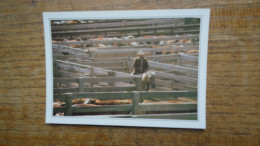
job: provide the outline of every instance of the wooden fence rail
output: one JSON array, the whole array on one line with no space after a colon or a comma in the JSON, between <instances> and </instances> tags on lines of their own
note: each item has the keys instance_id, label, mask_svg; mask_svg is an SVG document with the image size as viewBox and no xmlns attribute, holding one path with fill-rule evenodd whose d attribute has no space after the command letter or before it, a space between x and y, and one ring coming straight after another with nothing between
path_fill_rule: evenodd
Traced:
<instances>
[{"instance_id":1,"label":"wooden fence rail","mask_svg":"<svg viewBox=\"0 0 260 146\"><path fill-rule=\"evenodd\" d=\"M124 28L104 28L100 29L84 30L76 30L60 31L53 31L52 33L53 35L60 34L66 34L85 33L92 33L115 32L120 31L118 32L131 31L150 30L165 29L171 29L188 28L197 28L197 31L200 25L199 24L183 25L177 26L174 24L165 24L167 25L150 26L144 26Z\"/></svg>"},{"instance_id":2,"label":"wooden fence rail","mask_svg":"<svg viewBox=\"0 0 260 146\"><path fill-rule=\"evenodd\" d=\"M198 50L198 47L196 46L175 46L165 47L161 46L163 47L151 48L135 48L123 49L117 50L119 49L102 48L98 49L94 51L91 52L96 53L103 53L107 54L114 53L112 54L117 53L136 53L141 50L144 52L157 52L168 51L185 52L191 50Z\"/></svg>"},{"instance_id":3,"label":"wooden fence rail","mask_svg":"<svg viewBox=\"0 0 260 146\"><path fill-rule=\"evenodd\" d=\"M61 45L74 45L93 44L108 44L121 43L138 42L155 42L164 41L173 40L190 39L198 39L199 37L199 35L188 35L186 36L173 36L167 37L151 38L142 38L126 39L122 39L106 40L95 40L79 41L73 41L61 42L57 42L54 44Z\"/></svg>"},{"instance_id":4,"label":"wooden fence rail","mask_svg":"<svg viewBox=\"0 0 260 146\"><path fill-rule=\"evenodd\" d=\"M124 35L122 35L122 32L112 32L98 33L97 35L100 37L117 37L119 38L123 36L129 35L137 37L148 36L148 35L152 36L157 35L165 35L169 36L178 35L195 34L199 34L199 30L193 29L195 30L184 30L186 31L180 30L182 31L178 30L178 31L172 29L170 31L166 29L167 30L156 30L156 34L155 32L151 30L152 31L143 31L141 30L129 32L124 32L123 31ZM71 36L69 37L65 34L58 34L53 36L52 39L54 40L61 41L65 39L76 39L78 35L83 40L91 39L95 37L92 33L88 34L89 33L85 34L79 33L73 33L75 34L70 34Z\"/></svg>"},{"instance_id":5,"label":"wooden fence rail","mask_svg":"<svg viewBox=\"0 0 260 146\"><path fill-rule=\"evenodd\" d=\"M133 77L105 77L93 78L89 77L71 78L55 78L54 81L54 85L61 84L69 85L72 83L78 83L78 88L73 87L73 88L68 87L64 88L54 88L54 94L59 94L69 92L103 92L122 91L140 91L141 89L141 77L135 76ZM89 87L91 86L85 87L86 82L89 85L96 83L108 83L127 82L131 82L136 84L134 86L132 85L120 87L114 87L116 86L110 87Z\"/></svg>"},{"instance_id":6,"label":"wooden fence rail","mask_svg":"<svg viewBox=\"0 0 260 146\"><path fill-rule=\"evenodd\" d=\"M134 77L134 75L129 74L121 72L119 72L111 70L100 68L87 65L85 65L77 63L70 62L68 61L56 60L57 64L58 67L62 69L68 70L72 70L81 72L85 73L100 74L107 75L109 71L110 72L114 72L115 76L118 77Z\"/></svg>"},{"instance_id":7,"label":"wooden fence rail","mask_svg":"<svg viewBox=\"0 0 260 146\"><path fill-rule=\"evenodd\" d=\"M54 95L55 100L65 101L65 108L54 108L54 115L58 111L64 111L65 115L69 116L80 113L81 115L82 113L87 114L88 112L95 113L101 113L101 114L122 112L128 112L129 114L138 115L143 114L147 112L149 113L154 112L187 112L197 112L197 103L180 103L158 104L142 104L143 99L147 99L160 98L162 101L165 98L169 98L186 97L194 99L198 98L197 97L197 92L186 91L182 91L158 92L133 91L131 92L97 92L83 93L85 92L79 93L68 93L61 95ZM72 107L72 100L79 98L96 98L101 100L120 99L132 99L132 105L105 106L85 107Z\"/></svg>"},{"instance_id":8,"label":"wooden fence rail","mask_svg":"<svg viewBox=\"0 0 260 146\"><path fill-rule=\"evenodd\" d=\"M117 22L101 23L78 24L62 25L52 26L52 31L62 30L79 29L84 29L101 28L118 27L126 27L130 26L145 25L150 25L165 24L169 23L172 24L174 23L175 25L180 24L184 24L183 19L150 19L152 20L127 21L126 20L121 22Z\"/></svg>"},{"instance_id":9,"label":"wooden fence rail","mask_svg":"<svg viewBox=\"0 0 260 146\"><path fill-rule=\"evenodd\" d=\"M175 65L149 61L149 65L151 69L156 69L156 81L160 86L169 88L169 89L174 86L177 87L183 87L179 89L185 89L185 87L190 88L188 89L196 90L197 82L197 69L195 68L186 67ZM111 67L106 69L93 66L89 66L96 64L101 65L105 62L93 62L92 64L86 65L82 65L82 64L63 61L58 60L57 62L58 62L57 66L62 69L75 71L82 72L90 76L93 75L108 75L109 72L114 72L116 78L121 79L120 77L134 77L136 76L130 74L121 72L115 71L117 69ZM123 67L124 71L129 70L127 71L131 71L131 64L133 64L134 58L128 58L129 63L125 63L129 65ZM183 59L196 59L196 57L191 56L187 56ZM102 89L97 89L87 90L87 89L83 91L98 91ZM174 57L178 56L180 57L182 55L171 54L173 55L168 55ZM129 88L129 89L125 88L127 91L132 90L133 87ZM73 74L68 76L75 77L75 75ZM169 80L174 81L173 85ZM105 91L109 91L108 87L107 89L104 89ZM174 74L176 73L180 73L183 75ZM187 75L191 75L193 77L185 76ZM157 71L158 69L161 70L165 70L163 71ZM62 92L62 90L58 91L56 92ZM125 69L125 67L128 67L128 69ZM98 77L94 79L98 80ZM167 79L167 81L162 81L166 79ZM178 85L180 83L183 85ZM124 64L124 61L121 62Z\"/></svg>"}]
</instances>

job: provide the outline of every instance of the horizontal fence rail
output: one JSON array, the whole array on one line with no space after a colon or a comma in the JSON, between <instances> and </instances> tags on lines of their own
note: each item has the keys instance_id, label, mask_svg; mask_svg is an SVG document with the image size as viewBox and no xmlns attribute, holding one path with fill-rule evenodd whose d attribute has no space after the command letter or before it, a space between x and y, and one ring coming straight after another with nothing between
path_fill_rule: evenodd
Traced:
<instances>
[{"instance_id":1,"label":"horizontal fence rail","mask_svg":"<svg viewBox=\"0 0 260 146\"><path fill-rule=\"evenodd\" d=\"M125 112L130 114L137 115L154 112L197 112L197 103L180 103L158 104L146 104L142 103L142 99L147 99L158 98L162 99L172 97L172 98L183 97L192 98L197 97L197 92L184 91L158 92L132 91L134 92L107 92L73 93L68 93L60 95L54 95L54 100L65 101L65 107L58 108L54 108L54 113L64 111L67 116L78 114L82 114L93 113L97 114L112 113ZM119 105L111 106L113 105L97 106L82 106L78 107L72 106L72 100L79 98L96 98L100 100L123 99L132 99L132 105Z\"/></svg>"},{"instance_id":2,"label":"horizontal fence rail","mask_svg":"<svg viewBox=\"0 0 260 146\"><path fill-rule=\"evenodd\" d=\"M123 49L120 50L116 49L109 49L109 50L106 48L102 49L98 49L94 51L91 52L96 53L107 53L105 54L114 53L136 53L141 50L144 52L155 52L170 51L174 51L178 52L185 51L194 50L198 50L198 47L194 46L179 46L165 47L161 46L163 47L151 48L139 48Z\"/></svg>"},{"instance_id":3,"label":"horizontal fence rail","mask_svg":"<svg viewBox=\"0 0 260 146\"><path fill-rule=\"evenodd\" d=\"M106 32L110 32L125 31L129 31L144 30L148 30L165 29L169 29L186 28L199 28L200 25L199 24L183 25L177 26L173 24L165 24L167 25L150 26L144 26L124 28L104 28L100 29L84 30L76 30L60 31L55 31L51 33L54 34L66 34L83 33L91 33Z\"/></svg>"},{"instance_id":4,"label":"horizontal fence rail","mask_svg":"<svg viewBox=\"0 0 260 146\"><path fill-rule=\"evenodd\" d=\"M165 41L172 40L189 39L198 39L199 37L199 35L188 35L186 36L176 36L153 38L140 38L128 39L122 40L124 39L119 40L115 39L116 40L95 40L79 41L73 41L61 42L57 42L54 44L61 45L75 45L92 44L108 44L121 43L138 42L154 42Z\"/></svg>"},{"instance_id":5,"label":"horizontal fence rail","mask_svg":"<svg viewBox=\"0 0 260 146\"><path fill-rule=\"evenodd\" d=\"M182 24L184 23L183 20L179 19L154 19L150 20L132 21L112 22L106 23L94 23L78 24L62 25L52 26L52 31L60 30L77 29L84 29L101 28L118 27L124 27L140 25L147 25L166 24L168 23L173 24L171 23L178 24Z\"/></svg>"},{"instance_id":6,"label":"horizontal fence rail","mask_svg":"<svg viewBox=\"0 0 260 146\"><path fill-rule=\"evenodd\" d=\"M178 35L195 34L199 34L200 31L198 30L193 30L175 31L177 30L170 31L166 29L167 30L156 30L156 34L153 30L149 31L144 31L140 30L137 31L127 32L127 34L128 35L140 37L149 35L154 36L155 34L157 35ZM120 32L106 32L104 33L98 33L98 36L101 37L118 37L118 38L122 37L122 33ZM76 34L77 35L81 36L83 34L81 33L75 33L72 35L75 35L74 38L70 38L66 37L66 34L59 34L55 36L54 34L53 39L54 40L61 41L65 39L75 39ZM93 35L89 34L85 34L83 33L84 36L80 38L83 40L85 40L93 38ZM124 31L125 35L126 35L126 34Z\"/></svg>"},{"instance_id":7,"label":"horizontal fence rail","mask_svg":"<svg viewBox=\"0 0 260 146\"><path fill-rule=\"evenodd\" d=\"M123 91L135 91L133 90L139 91L141 86L140 87L141 81L141 77L133 76L135 77L103 77L95 78L89 77L71 78L55 78L54 81L54 85L59 84L64 84L68 85L72 83L78 83L78 88L72 87L74 88L54 88L54 94L58 94L68 92L96 92ZM135 85L129 85L125 87L124 86L114 87L116 86L110 87L90 87L92 86L85 87L86 82L88 85L96 83L102 83L108 83L127 82L135 82Z\"/></svg>"},{"instance_id":8,"label":"horizontal fence rail","mask_svg":"<svg viewBox=\"0 0 260 146\"><path fill-rule=\"evenodd\" d=\"M85 73L88 73L93 72L93 74L102 74L106 75L110 72L114 72L115 74L115 76L120 77L134 77L134 75L129 74L121 72L111 70L95 67L89 65L85 65L77 63L73 63L68 61L57 60L56 63L57 61L57 66L60 68L69 70L69 69Z\"/></svg>"}]
</instances>

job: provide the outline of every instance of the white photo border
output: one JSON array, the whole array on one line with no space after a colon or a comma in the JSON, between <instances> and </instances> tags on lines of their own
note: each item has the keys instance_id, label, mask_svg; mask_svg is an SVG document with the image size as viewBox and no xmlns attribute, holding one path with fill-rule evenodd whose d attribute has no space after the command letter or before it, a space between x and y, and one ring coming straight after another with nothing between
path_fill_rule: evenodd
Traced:
<instances>
[{"instance_id":1,"label":"white photo border","mask_svg":"<svg viewBox=\"0 0 260 146\"><path fill-rule=\"evenodd\" d=\"M71 12L43 12L44 31L45 39L45 48L46 70L46 115L45 122L49 124L67 124L90 125L96 125L119 126L148 127L169 128L179 128L202 129L206 129L206 87L207 65L207 61L208 39L209 29L210 9L178 9L174 10L145 10L111 11L93 11ZM197 110L198 116L197 120L183 120L161 119L150 119L128 118L105 118L105 116L89 116L85 117L75 116L53 117L53 75L52 52L51 25L50 20L72 20L95 19L129 19L162 18L200 18L199 54L198 77L198 83Z\"/></svg>"}]
</instances>

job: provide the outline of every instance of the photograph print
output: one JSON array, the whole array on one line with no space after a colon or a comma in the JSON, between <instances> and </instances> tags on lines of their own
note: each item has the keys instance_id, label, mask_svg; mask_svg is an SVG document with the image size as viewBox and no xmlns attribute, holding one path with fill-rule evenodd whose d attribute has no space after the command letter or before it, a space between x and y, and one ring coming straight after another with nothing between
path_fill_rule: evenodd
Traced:
<instances>
[{"instance_id":1,"label":"photograph print","mask_svg":"<svg viewBox=\"0 0 260 146\"><path fill-rule=\"evenodd\" d=\"M67 124L104 125L119 126L161 127L170 128L194 128L205 129L205 117L206 67L209 9L185 10L120 11L82 12L50 12L44 13L45 32L46 54L47 93L46 106L46 123Z\"/></svg>"}]
</instances>

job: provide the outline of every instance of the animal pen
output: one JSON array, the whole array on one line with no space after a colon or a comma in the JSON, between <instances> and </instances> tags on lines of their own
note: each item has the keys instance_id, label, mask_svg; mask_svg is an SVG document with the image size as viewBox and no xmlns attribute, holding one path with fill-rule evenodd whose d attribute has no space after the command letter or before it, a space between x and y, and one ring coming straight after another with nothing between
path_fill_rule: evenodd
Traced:
<instances>
[{"instance_id":1,"label":"animal pen","mask_svg":"<svg viewBox=\"0 0 260 146\"><path fill-rule=\"evenodd\" d=\"M58 116L62 115L67 116L79 116L104 115L110 118L144 118L167 119L176 119L197 120L197 100L199 37L200 31L200 19L196 18L157 18L155 19L126 19L82 20L55 20L51 21L53 59L53 82L54 92L53 105L53 115ZM144 52L145 59L148 59L149 68L149 72L155 72L155 82L156 88L146 91L142 87L143 82L141 76L131 74L133 70L133 64L139 50Z\"/></svg>"}]
</instances>

